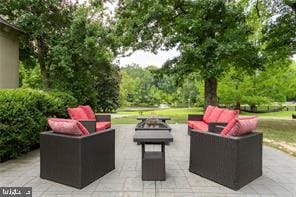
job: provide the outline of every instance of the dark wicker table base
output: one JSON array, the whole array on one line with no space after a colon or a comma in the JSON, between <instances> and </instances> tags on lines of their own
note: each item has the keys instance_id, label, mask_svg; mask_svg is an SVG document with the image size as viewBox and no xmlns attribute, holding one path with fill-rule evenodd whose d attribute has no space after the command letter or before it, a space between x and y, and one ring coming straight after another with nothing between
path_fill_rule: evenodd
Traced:
<instances>
[{"instance_id":1,"label":"dark wicker table base","mask_svg":"<svg viewBox=\"0 0 296 197\"><path fill-rule=\"evenodd\" d=\"M142 144L142 180L147 181L154 181L156 180L163 181L166 179L165 170L165 146L163 142L161 145L161 152L151 152L149 151L145 152L145 144Z\"/></svg>"},{"instance_id":2,"label":"dark wicker table base","mask_svg":"<svg viewBox=\"0 0 296 197\"><path fill-rule=\"evenodd\" d=\"M142 146L142 180L147 181L163 181L166 179L165 166L165 144L173 141L173 137L169 131L159 131L143 130L141 131L136 131L136 133L134 137L134 141L141 144ZM145 151L145 145L148 144L160 144L161 146L161 151L157 152Z\"/></svg>"}]
</instances>

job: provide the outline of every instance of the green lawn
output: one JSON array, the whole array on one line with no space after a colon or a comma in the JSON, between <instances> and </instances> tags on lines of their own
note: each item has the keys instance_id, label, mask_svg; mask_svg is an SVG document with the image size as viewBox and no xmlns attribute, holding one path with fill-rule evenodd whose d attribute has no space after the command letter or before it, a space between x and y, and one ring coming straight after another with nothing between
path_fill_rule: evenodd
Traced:
<instances>
[{"instance_id":1,"label":"green lawn","mask_svg":"<svg viewBox=\"0 0 296 197\"><path fill-rule=\"evenodd\" d=\"M258 114L246 113L243 112L239 115L255 115L259 117L265 117L259 120L258 127L258 131L263 132L264 138L264 143L284 151L292 155L296 156L296 120L291 120L292 111L283 111L279 112L275 112L262 114ZM141 115L150 116L154 114L158 116L167 116L172 119L167 123L172 124L179 123L184 124L187 122L187 118L188 114L202 114L203 112L202 108L171 108L169 109L152 109L148 111L144 110L140 110L132 111L131 110L125 111L124 109L120 110L117 114L122 115L127 115L127 117L115 118L111 119L113 124L135 124L138 122L135 118ZM275 118L279 117L279 119Z\"/></svg>"},{"instance_id":2,"label":"green lawn","mask_svg":"<svg viewBox=\"0 0 296 197\"><path fill-rule=\"evenodd\" d=\"M197 113L202 114L202 108L171 108L167 109L159 109L148 111L120 111L116 114L127 115L129 116L125 117L119 118L114 118L111 123L118 124L135 124L138 122L135 118L141 115L141 114L145 116L150 116L154 114L158 116L167 116L171 118L171 120L167 123L186 123L188 114L193 114Z\"/></svg>"},{"instance_id":3,"label":"green lawn","mask_svg":"<svg viewBox=\"0 0 296 197\"><path fill-rule=\"evenodd\" d=\"M180 108L158 109L153 109L153 108L148 111L146 107L145 110L140 109L138 110L133 110L135 111L121 109L117 114L126 115L128 117L116 118L112 120L114 124L133 124L137 123L136 117L142 115L150 116L153 114L155 114L159 116L169 116L172 120L168 122L171 123L186 123L188 114L202 114L204 109L200 108ZM256 114L243 112L239 115L255 115L259 117L270 117L291 118L293 111L279 111L281 112L276 112L266 113ZM296 113L295 110L294 113Z\"/></svg>"},{"instance_id":4,"label":"green lawn","mask_svg":"<svg viewBox=\"0 0 296 197\"><path fill-rule=\"evenodd\" d=\"M296 156L296 120L264 119L260 119L258 125L258 131L263 132L264 138L264 143L268 145L284 151L294 156Z\"/></svg>"},{"instance_id":5,"label":"green lawn","mask_svg":"<svg viewBox=\"0 0 296 197\"><path fill-rule=\"evenodd\" d=\"M241 115L255 115L259 117L284 117L282 118L288 117L286 118L291 118L292 114L292 113L296 113L295 111L281 111L279 112L263 113L256 114L252 113L242 112Z\"/></svg>"}]
</instances>

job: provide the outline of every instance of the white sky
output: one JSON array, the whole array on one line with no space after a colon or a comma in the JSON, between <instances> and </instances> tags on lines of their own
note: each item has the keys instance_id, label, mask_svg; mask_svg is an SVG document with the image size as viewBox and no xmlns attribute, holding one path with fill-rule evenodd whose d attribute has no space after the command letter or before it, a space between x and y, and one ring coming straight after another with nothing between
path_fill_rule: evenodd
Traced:
<instances>
[{"instance_id":1,"label":"white sky","mask_svg":"<svg viewBox=\"0 0 296 197\"><path fill-rule=\"evenodd\" d=\"M167 60L172 59L177 56L179 56L180 52L175 49L173 49L169 51L158 51L157 55L149 52L146 52L142 50L135 51L131 56L126 57L122 57L117 59L120 66L125 66L129 64L137 64L142 67L146 67L152 65L159 67L161 67Z\"/></svg>"}]
</instances>

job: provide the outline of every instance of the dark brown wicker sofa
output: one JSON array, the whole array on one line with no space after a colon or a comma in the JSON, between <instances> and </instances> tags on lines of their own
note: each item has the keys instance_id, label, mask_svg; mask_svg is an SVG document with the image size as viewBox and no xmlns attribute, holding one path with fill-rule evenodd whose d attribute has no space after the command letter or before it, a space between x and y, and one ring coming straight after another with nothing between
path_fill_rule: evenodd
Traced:
<instances>
[{"instance_id":1,"label":"dark brown wicker sofa","mask_svg":"<svg viewBox=\"0 0 296 197\"><path fill-rule=\"evenodd\" d=\"M217 107L211 106L209 105L206 110L204 114L189 114L187 124L188 122L188 136L193 130L206 131L213 130L217 125L225 126L239 114L239 110L234 110L224 109Z\"/></svg>"},{"instance_id":2,"label":"dark brown wicker sofa","mask_svg":"<svg viewBox=\"0 0 296 197\"><path fill-rule=\"evenodd\" d=\"M201 132L197 131L190 134L191 139L190 144L190 156L189 171L218 183L234 190L237 190L262 175L262 133L253 132L249 134L239 137L225 136L221 136L216 129L215 132Z\"/></svg>"},{"instance_id":3,"label":"dark brown wicker sofa","mask_svg":"<svg viewBox=\"0 0 296 197\"><path fill-rule=\"evenodd\" d=\"M40 178L46 179L81 189L92 182L103 176L107 173L115 169L115 130L111 128L98 132L91 133L86 136L74 136L55 133L51 131L40 133Z\"/></svg>"}]
</instances>

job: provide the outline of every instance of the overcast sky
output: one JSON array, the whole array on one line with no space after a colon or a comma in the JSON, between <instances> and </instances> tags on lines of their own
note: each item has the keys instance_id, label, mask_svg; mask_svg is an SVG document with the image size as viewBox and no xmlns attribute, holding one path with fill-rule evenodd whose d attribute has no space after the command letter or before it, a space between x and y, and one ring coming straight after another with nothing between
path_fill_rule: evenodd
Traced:
<instances>
[{"instance_id":1,"label":"overcast sky","mask_svg":"<svg viewBox=\"0 0 296 197\"><path fill-rule=\"evenodd\" d=\"M142 67L146 67L150 65L155 65L153 66L161 67L167 60L172 59L180 54L176 49L172 49L174 50L166 51L160 51L156 54L151 53L140 50L136 51L130 56L126 57L122 57L118 59L120 67L121 66L125 66L129 64L137 64Z\"/></svg>"}]
</instances>

